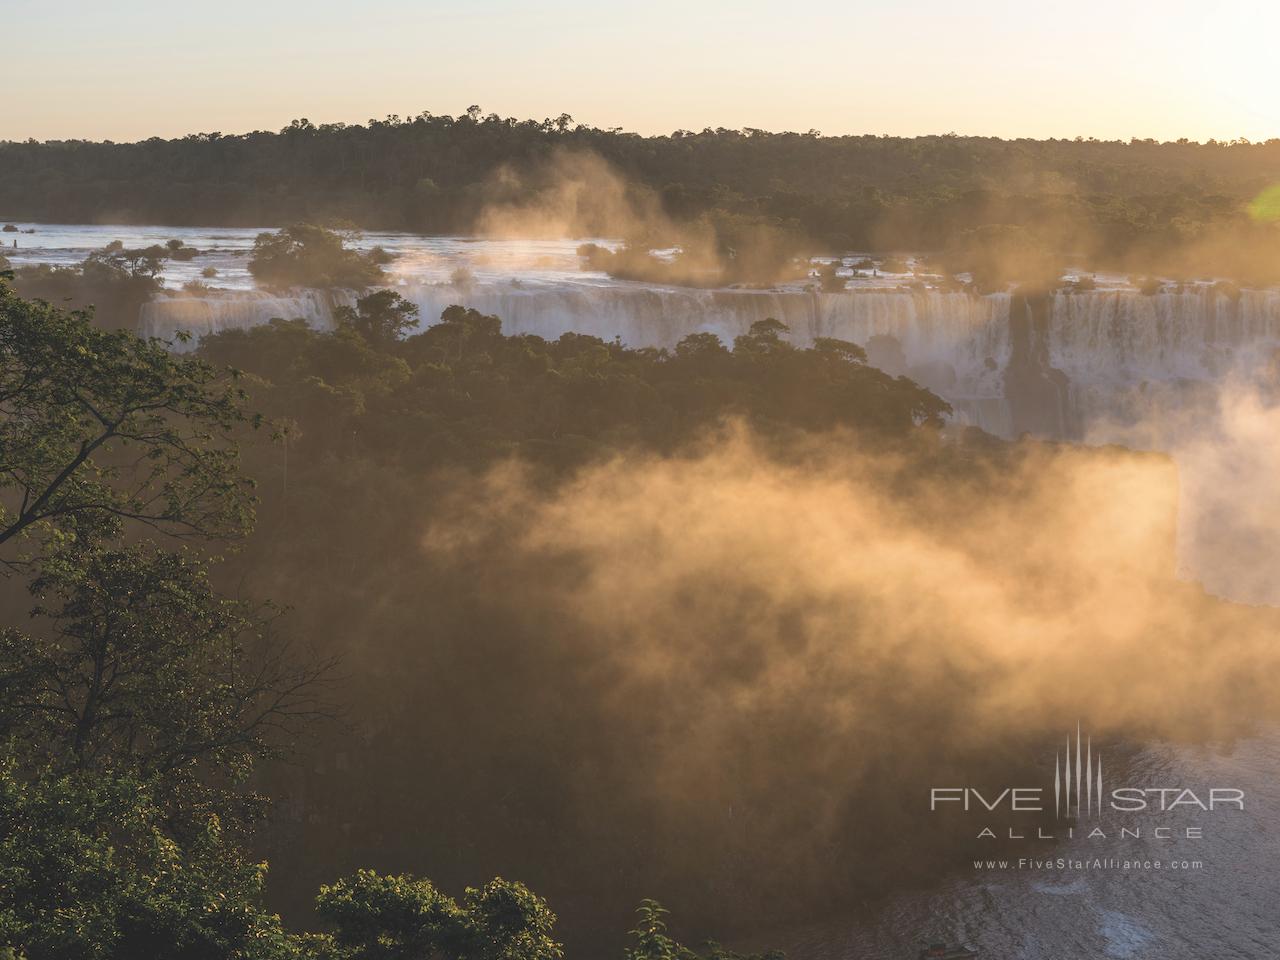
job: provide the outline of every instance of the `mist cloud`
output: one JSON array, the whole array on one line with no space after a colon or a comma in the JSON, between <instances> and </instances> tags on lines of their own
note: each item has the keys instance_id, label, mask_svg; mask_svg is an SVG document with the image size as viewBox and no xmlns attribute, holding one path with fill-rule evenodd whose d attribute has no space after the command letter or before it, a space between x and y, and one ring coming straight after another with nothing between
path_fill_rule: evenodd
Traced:
<instances>
[{"instance_id":1,"label":"mist cloud","mask_svg":"<svg viewBox=\"0 0 1280 960\"><path fill-rule=\"evenodd\" d=\"M980 470L980 482L924 472L909 458L861 455L851 441L827 438L791 465L769 455L743 430L735 429L692 456L662 459L635 454L589 469L548 496L511 464L489 475L477 504L431 527L425 549L449 554L474 548L478 529L501 537L518 568L569 563L575 575L539 585L538 598L595 643L623 702L662 705L655 725L669 734L658 778L667 783L699 756L708 760L779 722L811 724L810 763L857 766L866 752L850 745L914 732L917 716L951 718L947 739L982 738L1011 729L1051 731L1084 716L1093 730L1198 737L1226 734L1275 707L1280 693L1262 679L1280 658L1270 641L1274 617L1210 599L1196 586L1175 580L1175 521L1180 492L1176 468L1163 456L1027 444L998 469Z\"/></svg>"}]
</instances>

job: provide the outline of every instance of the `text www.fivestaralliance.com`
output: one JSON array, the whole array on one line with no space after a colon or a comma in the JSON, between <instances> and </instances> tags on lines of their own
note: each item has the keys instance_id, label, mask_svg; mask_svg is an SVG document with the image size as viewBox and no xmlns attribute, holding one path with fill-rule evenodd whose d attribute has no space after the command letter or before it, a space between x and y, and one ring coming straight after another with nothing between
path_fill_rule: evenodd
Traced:
<instances>
[{"instance_id":1,"label":"text www.fivestaralliance.com","mask_svg":"<svg viewBox=\"0 0 1280 960\"><path fill-rule=\"evenodd\" d=\"M1168 870L1173 871L1192 871L1204 869L1204 862L1199 860L1178 860L1103 858L1080 859L1068 858L1047 859L985 860L973 860L973 868L978 871L1058 871L1069 870L1103 872L1150 871Z\"/></svg>"}]
</instances>

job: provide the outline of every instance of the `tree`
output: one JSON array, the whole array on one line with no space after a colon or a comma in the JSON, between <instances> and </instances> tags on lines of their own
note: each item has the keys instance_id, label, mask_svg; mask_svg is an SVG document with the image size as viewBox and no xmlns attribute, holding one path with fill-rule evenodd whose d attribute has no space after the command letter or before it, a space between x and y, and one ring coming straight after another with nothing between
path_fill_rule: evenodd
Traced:
<instances>
[{"instance_id":1,"label":"tree","mask_svg":"<svg viewBox=\"0 0 1280 960\"><path fill-rule=\"evenodd\" d=\"M160 274L164 260L171 257L183 246L181 241L170 241L167 246L153 245L143 248L125 248L122 242L117 240L109 243L101 249L92 251L80 265L81 272L87 281L100 280L116 280L123 278L151 283L153 289L159 289Z\"/></svg>"},{"instance_id":2,"label":"tree","mask_svg":"<svg viewBox=\"0 0 1280 960\"><path fill-rule=\"evenodd\" d=\"M86 315L22 301L0 281L0 543L22 544L26 551L4 562L31 575L29 587L37 602L31 626L0 628L0 943L28 960L111 960L118 957L164 957L170 960L288 960L309 948L258 907L265 867L247 857L237 838L263 804L242 786L254 760L288 744L302 722L323 712L313 694L328 664L296 663L257 610L217 595L195 550L167 551L139 539L130 524L197 540L246 533L251 520L249 484L241 475L233 431L248 419L239 387L202 361L176 359L157 342L96 329Z\"/></svg>"},{"instance_id":3,"label":"tree","mask_svg":"<svg viewBox=\"0 0 1280 960\"><path fill-rule=\"evenodd\" d=\"M150 783L133 777L40 774L19 776L12 761L0 761L0 945L29 960L109 960L150 957L172 960L286 960L302 957L303 941L285 934L278 919L258 906L266 870L229 842L218 818L210 814L189 837L174 836Z\"/></svg>"},{"instance_id":4,"label":"tree","mask_svg":"<svg viewBox=\"0 0 1280 960\"><path fill-rule=\"evenodd\" d=\"M289 741L304 722L327 713L316 694L329 663L292 663L288 643L274 635L271 619L244 603L220 598L212 589L203 563L188 551L169 553L142 545L118 549L70 551L47 559L30 589L37 599L32 628L0 630L0 731L56 769L125 771L143 777L189 777L212 772L217 780L241 779L257 759Z\"/></svg>"},{"instance_id":5,"label":"tree","mask_svg":"<svg viewBox=\"0 0 1280 960\"><path fill-rule=\"evenodd\" d=\"M685 949L668 935L666 918L669 912L655 900L645 898L636 910L638 923L630 932L632 942L625 951L625 960L684 960Z\"/></svg>"},{"instance_id":6,"label":"tree","mask_svg":"<svg viewBox=\"0 0 1280 960\"><path fill-rule=\"evenodd\" d=\"M409 960L437 956L451 960L560 960L563 948L552 936L556 917L544 901L522 884L497 878L480 888L466 888L461 906L440 891L428 880L407 875L385 876L363 869L352 876L322 888L317 899L317 913L335 928L334 941L354 960Z\"/></svg>"},{"instance_id":7,"label":"tree","mask_svg":"<svg viewBox=\"0 0 1280 960\"><path fill-rule=\"evenodd\" d=\"M821 266L818 271L819 280L822 291L826 293L835 293L844 292L847 288L847 281L837 273L841 265L840 261L835 261Z\"/></svg>"},{"instance_id":8,"label":"tree","mask_svg":"<svg viewBox=\"0 0 1280 960\"><path fill-rule=\"evenodd\" d=\"M442 312L440 321L407 340L402 353L411 359L444 364L459 363L466 356L484 352L501 344L505 339L501 332L501 320L495 316L485 315L474 309L452 304Z\"/></svg>"},{"instance_id":9,"label":"tree","mask_svg":"<svg viewBox=\"0 0 1280 960\"><path fill-rule=\"evenodd\" d=\"M738 252L726 273L756 280L779 265L774 244L743 244L743 228L801 237L829 253L851 250L940 250L965 231L986 224L1013 224L1041 232L1060 252L1089 258L1092 267L1165 274L1172 271L1278 280L1280 237L1274 194L1261 193L1280 167L1280 138L1257 144L1002 140L983 137L821 137L782 132L718 129L643 137L618 129L594 129L569 119L523 120L483 113L478 107L458 117L421 114L355 124L298 122L277 133L203 134L133 143L49 142L0 143L0 208L15 217L48 222L102 222L127 209L141 222L205 225L285 224L309 218L351 217L366 228L456 233L471 231L496 179L538 167L557 146L604 156L626 176L628 194L648 194L677 227L708 224ZM670 235L650 244L657 249L680 241ZM524 177L530 187L521 202L543 185Z\"/></svg>"},{"instance_id":10,"label":"tree","mask_svg":"<svg viewBox=\"0 0 1280 960\"><path fill-rule=\"evenodd\" d=\"M129 521L178 537L229 537L244 534L252 518L252 483L238 471L239 453L233 436L243 425L257 422L244 412L244 395L236 379L199 360L177 358L159 342L94 328L87 313L60 311L45 303L24 301L0 279L0 545L23 550L0 558L9 569L64 539L95 540L117 535Z\"/></svg>"},{"instance_id":11,"label":"tree","mask_svg":"<svg viewBox=\"0 0 1280 960\"><path fill-rule=\"evenodd\" d=\"M867 353L862 347L854 343L837 338L819 337L814 339L814 351L820 355L834 357L848 363L865 363L867 359Z\"/></svg>"},{"instance_id":12,"label":"tree","mask_svg":"<svg viewBox=\"0 0 1280 960\"><path fill-rule=\"evenodd\" d=\"M339 233L307 222L286 227L275 233L258 234L248 269L258 282L272 288L305 287L362 290L382 280L385 274L374 258L349 247L356 237L353 232Z\"/></svg>"},{"instance_id":13,"label":"tree","mask_svg":"<svg viewBox=\"0 0 1280 960\"><path fill-rule=\"evenodd\" d=\"M675 347L675 354L678 358L696 362L711 361L728 358L729 351L716 334L704 332L691 334L682 339Z\"/></svg>"},{"instance_id":14,"label":"tree","mask_svg":"<svg viewBox=\"0 0 1280 960\"><path fill-rule=\"evenodd\" d=\"M743 955L723 948L714 941L707 941L700 952L681 944L669 935L666 921L669 911L654 899L644 899L636 911L638 918L636 926L630 932L631 942L624 954L624 960L784 960L781 951L770 951L760 954Z\"/></svg>"},{"instance_id":15,"label":"tree","mask_svg":"<svg viewBox=\"0 0 1280 960\"><path fill-rule=\"evenodd\" d=\"M93 251L80 263L73 266L29 265L18 268L13 278L14 287L26 297L43 299L82 309L93 308L96 322L107 327L134 329L141 306L156 295L163 287L161 272L163 262L172 252L160 246L126 250L118 240L101 249Z\"/></svg>"},{"instance_id":16,"label":"tree","mask_svg":"<svg viewBox=\"0 0 1280 960\"><path fill-rule=\"evenodd\" d=\"M787 325L776 319L771 317L760 321L755 321L750 325L748 333L734 339L734 354L749 355L763 355L794 350L782 337L790 332Z\"/></svg>"},{"instance_id":17,"label":"tree","mask_svg":"<svg viewBox=\"0 0 1280 960\"><path fill-rule=\"evenodd\" d=\"M335 319L339 327L351 329L365 339L373 348L386 350L416 325L419 313L418 306L394 291L384 288L357 299L355 307L341 306L335 310Z\"/></svg>"}]
</instances>

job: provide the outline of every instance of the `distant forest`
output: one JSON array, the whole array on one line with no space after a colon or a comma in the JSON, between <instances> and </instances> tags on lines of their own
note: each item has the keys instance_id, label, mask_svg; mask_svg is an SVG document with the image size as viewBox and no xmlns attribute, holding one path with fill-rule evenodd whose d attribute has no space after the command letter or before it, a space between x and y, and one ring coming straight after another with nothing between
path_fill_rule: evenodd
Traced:
<instances>
[{"instance_id":1,"label":"distant forest","mask_svg":"<svg viewBox=\"0 0 1280 960\"><path fill-rule=\"evenodd\" d=\"M1097 264L1186 272L1230 269L1237 277L1272 279L1280 256L1280 233L1272 217L1260 215L1260 199L1280 181L1280 140L1252 143L1002 139L948 135L908 138L718 129L650 136L579 125L568 116L539 121L502 118L474 107L461 116L392 116L363 125L293 123L279 132L209 133L124 144L79 141L0 143L0 216L15 220L269 226L340 219L362 227L438 233L470 232L488 203L501 170L533 170L564 151L598 155L632 187L657 200L663 214L680 223L729 219L781 228L824 250L941 250L972 230L996 224L1024 228L1049 249L1086 255Z\"/></svg>"}]
</instances>

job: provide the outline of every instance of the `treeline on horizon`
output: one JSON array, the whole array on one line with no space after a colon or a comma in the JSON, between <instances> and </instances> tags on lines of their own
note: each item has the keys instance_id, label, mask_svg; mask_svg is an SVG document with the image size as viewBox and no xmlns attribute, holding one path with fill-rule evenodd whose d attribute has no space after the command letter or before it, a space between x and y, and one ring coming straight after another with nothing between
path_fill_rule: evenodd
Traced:
<instances>
[{"instance_id":1,"label":"treeline on horizon","mask_svg":"<svg viewBox=\"0 0 1280 960\"><path fill-rule=\"evenodd\" d=\"M1252 143L1002 139L948 135L907 138L719 129L648 136L577 124L568 116L540 121L484 116L476 106L459 116L390 117L363 125L292 123L277 133L199 134L127 144L69 141L0 143L0 217L36 221L162 223L176 225L272 225L341 219L369 229L470 233L491 198L494 177L503 169L530 170L564 150L598 155L631 184L656 194L666 215L679 222L732 218L783 229L821 250L942 250L976 228L999 225L1026 228L1042 246L1087 257L1093 264L1189 275L1212 270L1246 279L1272 279L1280 250L1276 225L1250 215L1249 205L1280 180L1280 140Z\"/></svg>"}]
</instances>

